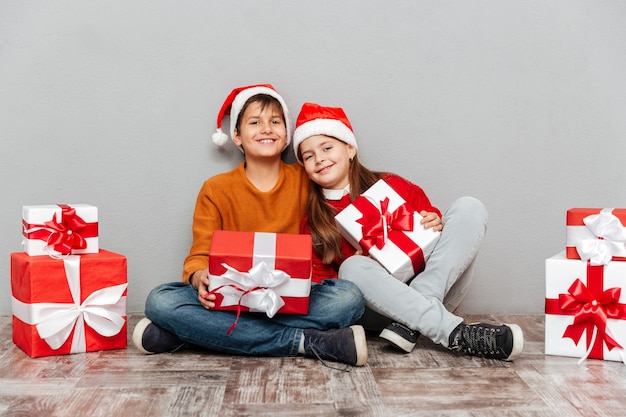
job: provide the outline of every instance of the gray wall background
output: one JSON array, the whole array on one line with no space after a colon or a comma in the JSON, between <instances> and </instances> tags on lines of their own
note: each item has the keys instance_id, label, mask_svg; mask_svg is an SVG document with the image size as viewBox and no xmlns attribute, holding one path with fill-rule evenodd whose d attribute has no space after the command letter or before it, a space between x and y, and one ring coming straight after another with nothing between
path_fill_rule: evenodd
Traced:
<instances>
[{"instance_id":1,"label":"gray wall background","mask_svg":"<svg viewBox=\"0 0 626 417\"><path fill-rule=\"evenodd\" d=\"M0 237L0 315L10 315L9 253L21 250L21 206L29 204L86 203L100 207L100 247L127 255L129 268L128 312L141 312L148 291L161 282L178 280L190 242L190 227L195 198L204 179L235 166L243 157L232 144L219 151L211 142L216 116L225 96L235 86L271 82L285 98L295 116L304 100L343 107L354 125L363 161L373 169L395 171L422 186L436 205L444 210L457 196L470 194L484 201L490 213L490 227L478 260L474 285L460 310L467 313L541 313L544 301L544 260L564 249L566 209L573 207L626 207L626 114L626 3L619 1L365 1L250 1L228 2L192 1L42 1L0 0Z\"/></svg>"}]
</instances>

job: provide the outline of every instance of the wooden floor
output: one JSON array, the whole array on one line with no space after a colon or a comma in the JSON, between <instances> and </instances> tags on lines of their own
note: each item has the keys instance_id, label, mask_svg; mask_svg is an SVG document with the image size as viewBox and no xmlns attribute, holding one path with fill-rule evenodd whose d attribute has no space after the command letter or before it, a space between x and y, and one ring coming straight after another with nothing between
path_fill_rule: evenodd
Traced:
<instances>
[{"instance_id":1,"label":"wooden floor","mask_svg":"<svg viewBox=\"0 0 626 417\"><path fill-rule=\"evenodd\" d=\"M11 317L0 317L0 416L104 416L108 417L199 416L556 416L626 416L626 366L619 362L588 360L582 365L577 365L577 359L543 355L543 315L479 317L494 320L515 322L522 326L526 335L524 355L513 363L456 355L422 338L411 354L399 354L373 335L368 340L369 360L366 366L343 372L327 368L316 360L301 358L275 358L237 357L194 351L148 356L140 353L129 343L128 349L31 359L11 342ZM141 315L128 318L131 331Z\"/></svg>"}]
</instances>

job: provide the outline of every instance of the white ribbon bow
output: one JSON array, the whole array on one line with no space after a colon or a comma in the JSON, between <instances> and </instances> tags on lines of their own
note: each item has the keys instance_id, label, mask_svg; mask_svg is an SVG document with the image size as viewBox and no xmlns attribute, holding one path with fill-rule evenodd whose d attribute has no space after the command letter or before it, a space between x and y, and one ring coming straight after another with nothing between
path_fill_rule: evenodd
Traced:
<instances>
[{"instance_id":1,"label":"white ribbon bow","mask_svg":"<svg viewBox=\"0 0 626 417\"><path fill-rule=\"evenodd\" d=\"M220 277L224 279L224 283L219 291L224 297L221 305L228 306L241 304L254 310L254 311L265 312L269 318L273 317L281 307L285 305L284 300L277 294L275 290L282 285L288 282L292 277L283 271L269 268L265 262L260 262L247 272L241 272L225 263L221 264L227 271Z\"/></svg>"},{"instance_id":2,"label":"white ribbon bow","mask_svg":"<svg viewBox=\"0 0 626 417\"><path fill-rule=\"evenodd\" d=\"M582 239L576 243L576 248L581 259L585 261L590 260L591 265L606 265L611 261L614 256L622 257L626 257L626 230L621 223L618 217L612 214L610 210L602 210L599 214L591 215L584 218L583 221L587 227L597 238L591 239Z\"/></svg>"},{"instance_id":3,"label":"white ribbon bow","mask_svg":"<svg viewBox=\"0 0 626 417\"><path fill-rule=\"evenodd\" d=\"M28 304L20 301L13 297L12 302L13 314L22 321L30 325L35 325L40 336L54 350L59 349L67 340L72 330L74 331L70 353L86 352L85 323L99 334L106 337L114 336L120 332L125 322L126 308L126 297L122 296L128 284L122 284L105 288L95 291L86 298L84 302L80 304L80 257L76 255L69 255L63 259L68 284L72 295L73 303L38 303Z\"/></svg>"}]
</instances>

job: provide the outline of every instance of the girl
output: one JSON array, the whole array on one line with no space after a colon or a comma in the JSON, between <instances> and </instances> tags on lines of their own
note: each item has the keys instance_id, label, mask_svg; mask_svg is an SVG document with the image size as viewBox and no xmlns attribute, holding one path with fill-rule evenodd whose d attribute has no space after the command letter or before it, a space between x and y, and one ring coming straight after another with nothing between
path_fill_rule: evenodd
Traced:
<instances>
[{"instance_id":1,"label":"girl","mask_svg":"<svg viewBox=\"0 0 626 417\"><path fill-rule=\"evenodd\" d=\"M483 204L471 197L463 197L456 201L442 217L440 211L432 205L421 188L394 174L373 172L360 164L357 154L357 142L350 123L342 109L305 103L297 119L293 142L296 158L304 167L313 184L307 205L308 213L301 226L301 232L310 232L313 238L314 250L314 276L337 276L357 284L365 296L367 313L362 320L366 328L376 328L373 318L383 316L388 324L379 335L407 353L413 349L420 333L437 343L458 352L504 360L512 360L520 355L523 347L523 335L520 327L514 324L494 325L484 323L468 324L451 312L460 304L471 279L471 266L486 230L487 214ZM379 179L383 179L410 205L423 216L421 224L442 233L427 262L425 269L406 284L394 278L379 263L355 250L340 234L333 217Z\"/></svg>"},{"instance_id":2,"label":"girl","mask_svg":"<svg viewBox=\"0 0 626 417\"><path fill-rule=\"evenodd\" d=\"M222 144L229 138L221 130L221 120L230 113L230 131L233 142L243 151L244 161L232 171L220 174L206 180L197 197L193 221L193 240L189 254L184 263L182 281L159 285L148 295L145 311L146 317L137 324L133 333L133 344L144 353L172 352L189 344L229 354L285 356L302 355L360 366L367 362L367 348L363 326L353 325L364 312L364 298L354 283L333 279L317 282L310 288L309 315L277 315L271 319L263 314L241 314L234 332L226 334L235 319L235 312L213 310L216 296L209 292L208 257L214 230L226 230L256 232L297 233L307 200L308 180L299 165L287 165L282 162L281 153L290 144L292 128L288 110L282 98L270 84L234 88L224 103L218 115L218 129L213 140Z\"/></svg>"}]
</instances>

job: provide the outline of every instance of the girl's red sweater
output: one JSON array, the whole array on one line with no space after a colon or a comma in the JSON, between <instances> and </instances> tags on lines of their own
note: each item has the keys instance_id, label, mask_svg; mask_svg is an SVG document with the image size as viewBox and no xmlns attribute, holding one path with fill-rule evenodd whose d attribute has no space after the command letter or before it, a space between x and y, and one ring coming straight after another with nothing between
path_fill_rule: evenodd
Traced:
<instances>
[{"instance_id":1,"label":"girl's red sweater","mask_svg":"<svg viewBox=\"0 0 626 417\"><path fill-rule=\"evenodd\" d=\"M424 210L428 212L436 212L441 218L441 213L439 209L432 205L425 192L420 187L401 177L394 174L384 174L380 177L389 185L412 207L418 212ZM313 250L313 260L312 281L317 282L327 278L337 278L337 274L340 264L347 258L355 254L356 250L346 239L342 237L341 248L341 257L336 257L331 264L323 264L320 255L316 250ZM350 195L346 195L339 200L326 200L330 205L336 209L338 213L351 204ZM307 216L304 216L301 226L301 233L306 234L310 234L310 229Z\"/></svg>"}]
</instances>

